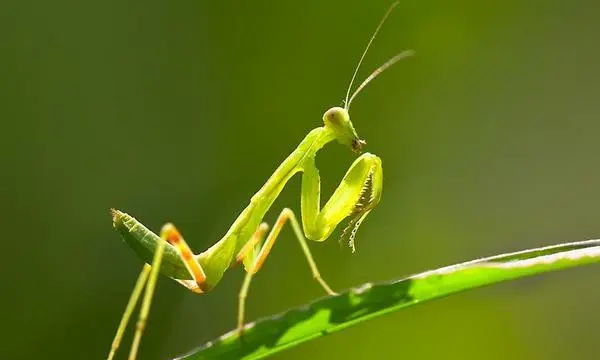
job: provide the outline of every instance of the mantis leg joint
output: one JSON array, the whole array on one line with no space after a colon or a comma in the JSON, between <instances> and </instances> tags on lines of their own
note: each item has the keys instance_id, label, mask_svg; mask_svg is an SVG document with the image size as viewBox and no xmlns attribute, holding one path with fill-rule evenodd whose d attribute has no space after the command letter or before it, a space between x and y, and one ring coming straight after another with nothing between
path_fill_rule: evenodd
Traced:
<instances>
[{"instance_id":1,"label":"mantis leg joint","mask_svg":"<svg viewBox=\"0 0 600 360\"><path fill-rule=\"evenodd\" d=\"M136 330L141 332L142 331L145 329L146 325L146 320L144 319L139 319L137 323L136 324Z\"/></svg>"}]
</instances>

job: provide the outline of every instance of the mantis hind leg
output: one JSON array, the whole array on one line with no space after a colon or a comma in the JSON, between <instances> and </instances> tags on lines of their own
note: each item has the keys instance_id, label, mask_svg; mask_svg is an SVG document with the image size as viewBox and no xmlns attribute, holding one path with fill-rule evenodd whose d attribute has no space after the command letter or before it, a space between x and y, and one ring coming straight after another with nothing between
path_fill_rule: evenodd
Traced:
<instances>
[{"instance_id":1,"label":"mantis hind leg","mask_svg":"<svg viewBox=\"0 0 600 360\"><path fill-rule=\"evenodd\" d=\"M166 240L176 248L179 255L183 261L194 280L194 286L183 284L193 290L197 287L200 290L207 279L201 266L194 257L189 247L179 232L174 225L168 223L163 226L161 233L161 238L165 241L160 241L153 257L152 265L145 264L142 271L139 276L120 323L109 353L108 360L112 359L121 342L123 335L133 311L145 286L145 291L142 303L134 337L129 356L129 360L134 360L136 359L142 335L146 325L162 259Z\"/></svg>"},{"instance_id":2,"label":"mantis hind leg","mask_svg":"<svg viewBox=\"0 0 600 360\"><path fill-rule=\"evenodd\" d=\"M116 351L119 347L125 330L135 307L138 301L143 289L145 285L151 270L151 265L145 264L136 282L136 284L129 299L124 313L121 320L114 339L112 343L110 352L107 359L112 360L114 356Z\"/></svg>"},{"instance_id":3,"label":"mantis hind leg","mask_svg":"<svg viewBox=\"0 0 600 360\"><path fill-rule=\"evenodd\" d=\"M145 264L142 271L139 276L129 300L112 344L110 352L107 359L112 360L121 342L122 337L141 294L145 286L145 291L133 341L129 355L129 360L135 360L138 352L139 346L148 316L161 262L163 255L165 242L160 242L153 257L152 265Z\"/></svg>"},{"instance_id":4,"label":"mantis hind leg","mask_svg":"<svg viewBox=\"0 0 600 360\"><path fill-rule=\"evenodd\" d=\"M155 288L164 251L165 242L163 241L158 246L154 255L151 271L147 282L143 300L142 303L134 337L129 356L129 360L134 360L136 359L142 335L146 325Z\"/></svg>"},{"instance_id":5,"label":"mantis hind leg","mask_svg":"<svg viewBox=\"0 0 600 360\"><path fill-rule=\"evenodd\" d=\"M161 238L166 240L175 247L179 256L185 265L189 273L192 277L194 281L178 280L178 282L192 291L199 293L201 293L205 290L206 276L204 270L196 258L186 242L180 233L172 223L166 223L161 230Z\"/></svg>"},{"instance_id":6,"label":"mantis hind leg","mask_svg":"<svg viewBox=\"0 0 600 360\"><path fill-rule=\"evenodd\" d=\"M283 226L289 220L306 258L308 262L314 278L324 289L328 294L332 295L336 294L323 279L313 258L307 243L294 212L288 208L284 208L278 218L271 231L263 242L264 235L268 229L266 224L262 223L248 243L243 247L237 257L238 261L243 261L247 272L245 277L239 294L238 315L238 330L242 332L245 315L245 304L251 282L253 275L261 269L275 242L278 237ZM259 246L260 250L256 251Z\"/></svg>"}]
</instances>

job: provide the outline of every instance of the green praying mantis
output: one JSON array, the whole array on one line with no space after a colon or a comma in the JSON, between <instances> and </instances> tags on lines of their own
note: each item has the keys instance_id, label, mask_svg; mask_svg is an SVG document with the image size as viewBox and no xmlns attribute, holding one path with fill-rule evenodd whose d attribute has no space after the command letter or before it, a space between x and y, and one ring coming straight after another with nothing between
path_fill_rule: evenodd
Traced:
<instances>
[{"instance_id":1,"label":"green praying mantis","mask_svg":"<svg viewBox=\"0 0 600 360\"><path fill-rule=\"evenodd\" d=\"M329 295L336 294L321 276L309 249L306 239L321 242L326 240L342 220L349 219L342 235L354 252L354 237L362 221L379 204L382 193L382 162L378 156L368 153L359 155L352 164L329 200L321 208L320 201L320 175L315 163L315 156L324 146L334 140L348 147L358 155L366 143L359 138L349 116L349 108L356 95L372 80L385 70L403 58L413 55L413 51L409 50L399 53L380 66L360 84L350 97L350 92L359 69L371 44L390 13L398 3L393 3L381 20L362 54L351 79L344 102L344 107L331 107L323 116L324 126L311 130L297 147L279 166L237 218L223 237L207 250L199 254L194 254L173 224L164 224L159 237L127 213L111 209L113 225L127 243L145 263L127 305L111 347L107 360L112 360L119 345L133 311L144 289L144 295L129 358L135 360L148 315L159 272L171 278L195 293L202 294L210 291L218 284L226 271L237 264L243 264L246 274L239 294L238 317L238 330L243 331L245 312L245 302L253 275L260 270L286 222L290 223L315 279ZM301 200L302 227L294 212L288 208L283 209L270 231L263 218L290 178L302 171Z\"/></svg>"}]
</instances>

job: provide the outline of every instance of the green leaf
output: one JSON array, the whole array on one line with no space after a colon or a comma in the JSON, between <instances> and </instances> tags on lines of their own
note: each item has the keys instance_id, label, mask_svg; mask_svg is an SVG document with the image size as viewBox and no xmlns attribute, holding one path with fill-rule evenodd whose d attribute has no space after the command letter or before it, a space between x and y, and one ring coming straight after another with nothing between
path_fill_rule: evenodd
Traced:
<instances>
[{"instance_id":1,"label":"green leaf","mask_svg":"<svg viewBox=\"0 0 600 360\"><path fill-rule=\"evenodd\" d=\"M230 332L179 358L187 360L224 359L260 359L307 341L338 331L366 320L430 300L474 288L509 280L592 263L600 262L600 240L589 240L534 249L475 260L414 275L407 278L387 283L373 284L366 284L337 295L324 298L302 307L246 325L242 338L237 331Z\"/></svg>"}]
</instances>

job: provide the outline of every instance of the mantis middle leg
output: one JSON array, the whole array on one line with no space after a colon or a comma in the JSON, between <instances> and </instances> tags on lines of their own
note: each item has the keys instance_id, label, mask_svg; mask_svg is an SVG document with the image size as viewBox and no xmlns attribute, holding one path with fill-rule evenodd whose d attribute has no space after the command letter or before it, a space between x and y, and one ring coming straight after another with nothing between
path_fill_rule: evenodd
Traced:
<instances>
[{"instance_id":1,"label":"mantis middle leg","mask_svg":"<svg viewBox=\"0 0 600 360\"><path fill-rule=\"evenodd\" d=\"M238 261L243 261L247 272L245 277L239 294L238 317L238 329L242 331L245 315L245 303L253 275L257 273L262 267L282 229L286 222L289 221L298 240L311 269L313 277L324 289L330 295L336 294L322 278L306 241L294 212L288 208L284 208L278 218L271 231L264 242L262 241L267 230L267 223L262 223L249 242L242 249L237 257ZM258 245L262 245L257 254L255 250Z\"/></svg>"}]
</instances>

